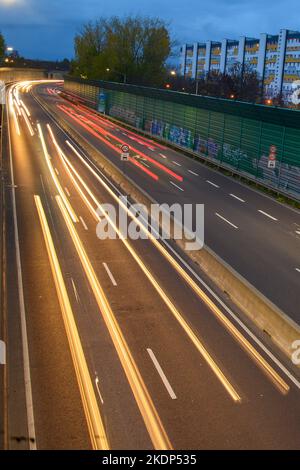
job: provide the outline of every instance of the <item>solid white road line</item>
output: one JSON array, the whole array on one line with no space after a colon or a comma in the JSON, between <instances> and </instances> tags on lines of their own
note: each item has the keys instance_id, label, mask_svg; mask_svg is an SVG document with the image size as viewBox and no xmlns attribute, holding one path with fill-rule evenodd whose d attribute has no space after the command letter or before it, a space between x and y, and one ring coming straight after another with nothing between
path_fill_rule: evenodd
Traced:
<instances>
[{"instance_id":1,"label":"solid white road line","mask_svg":"<svg viewBox=\"0 0 300 470\"><path fill-rule=\"evenodd\" d=\"M162 158L167 159L167 155L166 157L165 155L161 153L159 154Z\"/></svg>"},{"instance_id":2,"label":"solid white road line","mask_svg":"<svg viewBox=\"0 0 300 470\"><path fill-rule=\"evenodd\" d=\"M88 228L84 220L80 215L79 218L83 226L86 231L88 230Z\"/></svg>"},{"instance_id":3,"label":"solid white road line","mask_svg":"<svg viewBox=\"0 0 300 470\"><path fill-rule=\"evenodd\" d=\"M261 210L259 210L257 211L269 218L275 221L279 220L278 219L265 212Z\"/></svg>"},{"instance_id":4,"label":"solid white road line","mask_svg":"<svg viewBox=\"0 0 300 470\"><path fill-rule=\"evenodd\" d=\"M174 182L170 181L170 183L178 189L182 191L184 191L184 189L180 187L176 184Z\"/></svg>"},{"instance_id":5,"label":"solid white road line","mask_svg":"<svg viewBox=\"0 0 300 470\"><path fill-rule=\"evenodd\" d=\"M69 197L70 197L70 193L67 187L64 188L66 193L68 196Z\"/></svg>"},{"instance_id":6,"label":"solid white road line","mask_svg":"<svg viewBox=\"0 0 300 470\"><path fill-rule=\"evenodd\" d=\"M238 201L245 203L245 200L244 200L237 196L231 193L230 196L236 199L236 200L240 200Z\"/></svg>"},{"instance_id":7,"label":"solid white road line","mask_svg":"<svg viewBox=\"0 0 300 470\"><path fill-rule=\"evenodd\" d=\"M115 279L108 266L104 261L103 263L102 263L111 281L113 285L113 286L117 286L117 283Z\"/></svg>"},{"instance_id":8,"label":"solid white road line","mask_svg":"<svg viewBox=\"0 0 300 470\"><path fill-rule=\"evenodd\" d=\"M145 161L141 160L141 163L145 166L149 168L150 168L150 164L149 166Z\"/></svg>"},{"instance_id":9,"label":"solid white road line","mask_svg":"<svg viewBox=\"0 0 300 470\"><path fill-rule=\"evenodd\" d=\"M178 163L179 162L173 161L172 161L175 165L180 166L182 165Z\"/></svg>"},{"instance_id":10,"label":"solid white road line","mask_svg":"<svg viewBox=\"0 0 300 470\"><path fill-rule=\"evenodd\" d=\"M165 386L170 396L173 400L177 398L169 382L160 365L153 352L150 348L147 348L147 351L153 363Z\"/></svg>"},{"instance_id":11,"label":"solid white road line","mask_svg":"<svg viewBox=\"0 0 300 470\"><path fill-rule=\"evenodd\" d=\"M296 231L296 234L300 235L300 231Z\"/></svg>"},{"instance_id":12,"label":"solid white road line","mask_svg":"<svg viewBox=\"0 0 300 470\"><path fill-rule=\"evenodd\" d=\"M217 188L219 188L219 186L218 185L214 183L209 180L206 180L207 183Z\"/></svg>"},{"instance_id":13,"label":"solid white road line","mask_svg":"<svg viewBox=\"0 0 300 470\"><path fill-rule=\"evenodd\" d=\"M296 271L300 273L300 268L295 268Z\"/></svg>"},{"instance_id":14,"label":"solid white road line","mask_svg":"<svg viewBox=\"0 0 300 470\"><path fill-rule=\"evenodd\" d=\"M191 170L188 170L188 172L196 176L199 176L197 173Z\"/></svg>"},{"instance_id":15,"label":"solid white road line","mask_svg":"<svg viewBox=\"0 0 300 470\"><path fill-rule=\"evenodd\" d=\"M73 278L71 278L71 281L75 296L77 302L79 303L79 297L76 286L74 282Z\"/></svg>"},{"instance_id":16,"label":"solid white road line","mask_svg":"<svg viewBox=\"0 0 300 470\"><path fill-rule=\"evenodd\" d=\"M19 301L21 321L22 350L23 356L24 379L25 389L25 394L27 417L27 422L29 441L29 450L37 450L33 406L32 389L30 369L30 364L28 340L26 320L26 316L24 296L23 282L22 269L20 252L19 237L16 203L15 188L11 141L10 126L9 114L7 105L7 116L10 165L12 188L12 198L13 212L15 243L17 274Z\"/></svg>"},{"instance_id":17,"label":"solid white road line","mask_svg":"<svg viewBox=\"0 0 300 470\"><path fill-rule=\"evenodd\" d=\"M220 213L215 213L215 215L227 223L233 227L233 228L238 229L238 227L219 214Z\"/></svg>"}]
</instances>

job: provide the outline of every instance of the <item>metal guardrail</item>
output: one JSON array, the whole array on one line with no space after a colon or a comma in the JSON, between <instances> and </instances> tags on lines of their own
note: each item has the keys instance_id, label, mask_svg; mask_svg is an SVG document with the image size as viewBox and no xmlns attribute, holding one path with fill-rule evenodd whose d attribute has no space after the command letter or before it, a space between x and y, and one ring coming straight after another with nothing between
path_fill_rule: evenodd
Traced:
<instances>
[{"instance_id":1,"label":"metal guardrail","mask_svg":"<svg viewBox=\"0 0 300 470\"><path fill-rule=\"evenodd\" d=\"M130 85L65 77L65 91L84 100L88 106L97 109L102 95L102 107L107 115L122 121L135 128L165 141L192 154L275 191L296 200L300 201L300 111L265 106L186 94Z\"/></svg>"}]
</instances>

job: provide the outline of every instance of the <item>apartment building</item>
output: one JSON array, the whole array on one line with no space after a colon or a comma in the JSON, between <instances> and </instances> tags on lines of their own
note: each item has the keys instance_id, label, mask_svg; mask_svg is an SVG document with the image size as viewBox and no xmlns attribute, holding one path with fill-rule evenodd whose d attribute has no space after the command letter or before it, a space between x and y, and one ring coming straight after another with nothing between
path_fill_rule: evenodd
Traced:
<instances>
[{"instance_id":1,"label":"apartment building","mask_svg":"<svg viewBox=\"0 0 300 470\"><path fill-rule=\"evenodd\" d=\"M224 39L220 42L211 40L199 43L186 44L181 47L180 64L180 74L194 79L198 79L204 77L209 72L229 73L230 74L235 64L240 64L244 70L251 70L256 71L263 83L265 95L268 99L281 94L286 102L291 101L293 93L297 85L297 80L300 80L300 32L283 29L277 35L273 35L262 33L259 38L251 38L242 36L238 39Z\"/></svg>"}]
</instances>

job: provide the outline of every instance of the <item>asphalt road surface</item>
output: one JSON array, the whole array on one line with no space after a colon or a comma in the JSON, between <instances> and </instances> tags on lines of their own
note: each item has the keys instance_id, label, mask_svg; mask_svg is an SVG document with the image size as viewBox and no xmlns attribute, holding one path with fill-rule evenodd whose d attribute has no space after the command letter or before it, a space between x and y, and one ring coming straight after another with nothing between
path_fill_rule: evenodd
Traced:
<instances>
[{"instance_id":1,"label":"asphalt road surface","mask_svg":"<svg viewBox=\"0 0 300 470\"><path fill-rule=\"evenodd\" d=\"M31 88L27 85L13 88L9 103L10 145L8 170L11 184L7 189L8 375L8 403L6 437L9 448L67 449L81 448L142 449L282 449L299 448L300 386L297 371L254 329L236 321L196 279L202 293L186 284L180 270L187 272L183 262L176 267L171 247L148 240L98 239L95 229L103 217L95 211L100 204L108 203L116 207L117 190L92 163L85 151L66 135L35 98L42 99L120 168L126 164L126 173L159 202L205 202L205 242L273 301L296 319L299 314L299 245L299 214L171 150L160 147L115 125L87 114L59 97L55 85L48 83ZM138 165L121 161L116 146L120 141L130 143L130 151L145 155Z\"/></svg>"}]
</instances>

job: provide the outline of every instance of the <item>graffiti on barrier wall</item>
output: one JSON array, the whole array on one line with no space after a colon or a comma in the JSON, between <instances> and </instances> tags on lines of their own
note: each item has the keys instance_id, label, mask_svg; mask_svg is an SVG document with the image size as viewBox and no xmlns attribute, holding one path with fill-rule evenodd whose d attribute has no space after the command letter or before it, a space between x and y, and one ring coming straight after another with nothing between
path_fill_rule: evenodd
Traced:
<instances>
[{"instance_id":1,"label":"graffiti on barrier wall","mask_svg":"<svg viewBox=\"0 0 300 470\"><path fill-rule=\"evenodd\" d=\"M159 136L175 144L191 149L200 154L205 155L211 159L224 162L239 171L243 171L250 174L254 177L263 182L267 182L270 186L297 194L300 192L300 167L281 162L274 168L269 168L268 163L269 159L268 155L261 155L258 159L254 156L248 155L243 149L231 145L225 142L221 145L211 137L205 138L199 135L193 136L192 132L188 129L170 124L166 122L158 120L144 120L138 116L133 110L114 105L109 109L109 114L125 121L136 127L141 128L154 135Z\"/></svg>"},{"instance_id":2,"label":"graffiti on barrier wall","mask_svg":"<svg viewBox=\"0 0 300 470\"><path fill-rule=\"evenodd\" d=\"M121 106L113 105L109 110L109 114L113 117L118 118L130 124L135 127L140 128L142 128L142 118L136 115L136 113L132 110Z\"/></svg>"}]
</instances>

